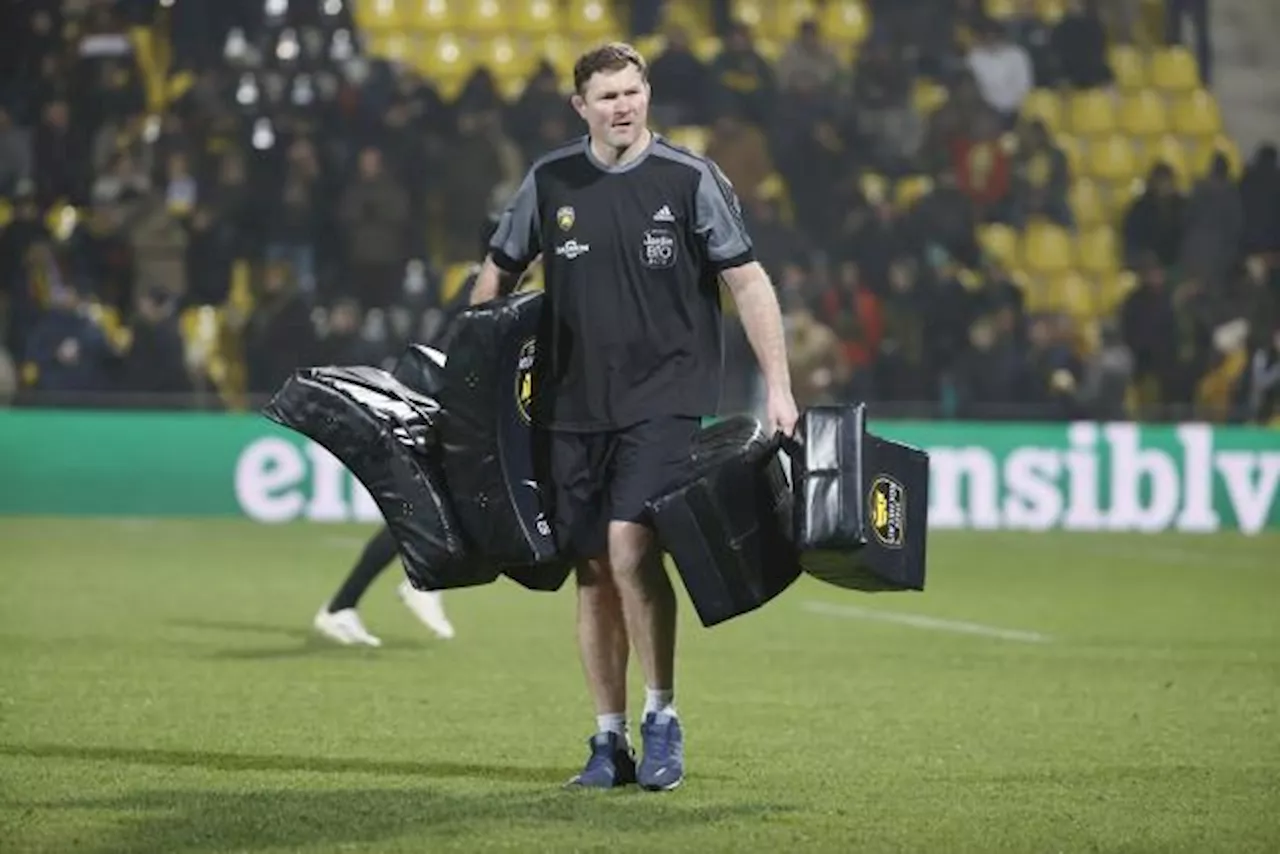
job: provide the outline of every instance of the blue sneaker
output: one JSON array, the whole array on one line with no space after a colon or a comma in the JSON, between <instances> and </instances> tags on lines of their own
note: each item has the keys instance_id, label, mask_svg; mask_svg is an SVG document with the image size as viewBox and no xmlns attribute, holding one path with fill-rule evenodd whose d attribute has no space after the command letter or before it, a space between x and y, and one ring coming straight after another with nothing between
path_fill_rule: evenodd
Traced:
<instances>
[{"instance_id":1,"label":"blue sneaker","mask_svg":"<svg viewBox=\"0 0 1280 854\"><path fill-rule=\"evenodd\" d=\"M643 754L638 773L638 782L644 788L651 791L669 791L679 786L683 780L683 735L678 719L672 715L657 713L649 713L645 717L641 726L643 742Z\"/></svg>"},{"instance_id":2,"label":"blue sneaker","mask_svg":"<svg viewBox=\"0 0 1280 854\"><path fill-rule=\"evenodd\" d=\"M591 749L591 755L582 771L566 784L570 787L599 788L607 789L630 784L636 782L636 768L632 750L622 737L615 733L597 733L588 742Z\"/></svg>"}]
</instances>

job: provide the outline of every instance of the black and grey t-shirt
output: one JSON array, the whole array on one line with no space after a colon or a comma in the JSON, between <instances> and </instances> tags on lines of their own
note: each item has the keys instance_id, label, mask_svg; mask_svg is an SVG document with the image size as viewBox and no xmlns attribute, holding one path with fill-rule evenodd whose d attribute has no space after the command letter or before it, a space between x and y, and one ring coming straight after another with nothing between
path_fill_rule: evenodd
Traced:
<instances>
[{"instance_id":1,"label":"black and grey t-shirt","mask_svg":"<svg viewBox=\"0 0 1280 854\"><path fill-rule=\"evenodd\" d=\"M541 252L547 298L539 340L535 416L543 426L571 431L604 431L620 429L651 418L670 415L712 415L717 404L721 353L718 273L754 260L752 243L743 224L740 206L731 185L714 163L655 135L652 144L637 158L619 167L606 167L592 154L586 137L548 153L534 164L500 220L490 245L495 264L509 272L520 272Z\"/></svg>"}]
</instances>

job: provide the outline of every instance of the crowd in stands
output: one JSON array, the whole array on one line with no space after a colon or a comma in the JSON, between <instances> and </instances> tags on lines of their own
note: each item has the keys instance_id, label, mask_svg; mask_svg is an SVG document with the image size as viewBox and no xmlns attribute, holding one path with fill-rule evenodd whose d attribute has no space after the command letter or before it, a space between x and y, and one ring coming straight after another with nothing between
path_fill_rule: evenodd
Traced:
<instances>
[{"instance_id":1,"label":"crowd in stands","mask_svg":"<svg viewBox=\"0 0 1280 854\"><path fill-rule=\"evenodd\" d=\"M673 139L713 156L733 183L784 308L798 400L869 399L890 410L960 418L1202 417L1263 423L1280 417L1280 168L1273 145L1241 158L1219 130L1202 4L1174 0L1154 33L1139 1L822 0L790 27L778 24L774 3L634 1L618 20L650 57L654 122ZM468 267L479 258L481 230L540 153L583 131L566 98L566 54L534 53L513 83L511 50L482 65L458 62L457 44L434 34L429 57L411 27L381 30L366 17L395 4L337 0L10 0L0 15L0 403L246 407L304 364L385 364L410 340L432 341ZM1195 19L1196 53L1162 46L1180 39L1184 15ZM1165 91L1155 71L1160 64L1192 74ZM729 361L750 363L739 339Z\"/></svg>"}]
</instances>

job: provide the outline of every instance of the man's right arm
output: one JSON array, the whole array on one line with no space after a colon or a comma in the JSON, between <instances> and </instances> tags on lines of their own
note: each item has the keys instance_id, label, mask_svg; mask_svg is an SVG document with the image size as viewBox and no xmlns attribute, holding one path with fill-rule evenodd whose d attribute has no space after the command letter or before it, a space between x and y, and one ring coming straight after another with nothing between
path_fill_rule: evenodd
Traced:
<instances>
[{"instance_id":1,"label":"man's right arm","mask_svg":"<svg viewBox=\"0 0 1280 854\"><path fill-rule=\"evenodd\" d=\"M484 261L472 291L471 304L476 305L498 298L501 294L510 292L515 281L541 251L540 242L539 209L535 176L535 170L531 168L501 216L489 244L489 252Z\"/></svg>"}]
</instances>

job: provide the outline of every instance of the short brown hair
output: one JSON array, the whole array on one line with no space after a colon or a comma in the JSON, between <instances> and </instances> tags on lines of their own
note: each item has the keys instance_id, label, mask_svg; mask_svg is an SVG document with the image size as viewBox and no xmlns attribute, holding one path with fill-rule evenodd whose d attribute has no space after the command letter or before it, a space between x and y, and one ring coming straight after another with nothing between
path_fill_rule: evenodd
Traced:
<instances>
[{"instance_id":1,"label":"short brown hair","mask_svg":"<svg viewBox=\"0 0 1280 854\"><path fill-rule=\"evenodd\" d=\"M598 72L617 72L631 65L635 65L646 81L648 71L647 62L633 46L620 42L611 42L592 49L580 56L574 66L573 74L575 91L579 94L583 94L589 80Z\"/></svg>"}]
</instances>

